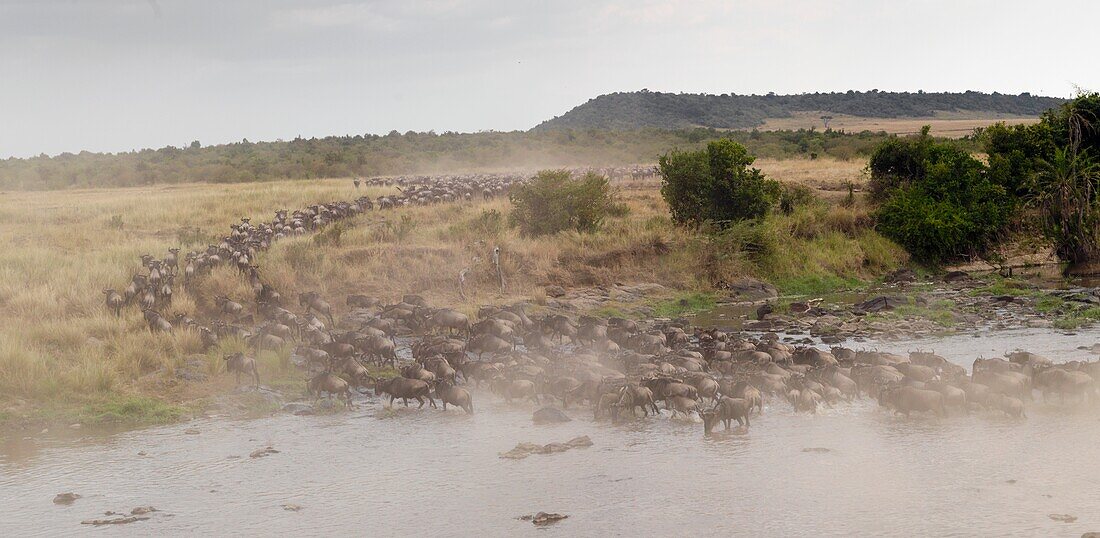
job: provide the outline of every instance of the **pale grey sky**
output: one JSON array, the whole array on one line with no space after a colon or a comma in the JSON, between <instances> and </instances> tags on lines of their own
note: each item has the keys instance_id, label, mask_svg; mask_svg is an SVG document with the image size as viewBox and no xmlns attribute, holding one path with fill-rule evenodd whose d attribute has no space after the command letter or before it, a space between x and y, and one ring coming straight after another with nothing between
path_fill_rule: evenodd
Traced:
<instances>
[{"instance_id":1,"label":"pale grey sky","mask_svg":"<svg viewBox=\"0 0 1100 538\"><path fill-rule=\"evenodd\" d=\"M1070 96L1075 86L1100 89L1092 27L1100 17L1100 2L1035 0L563 0L557 1L477 0L0 0L0 157L87 150L104 151L204 143L414 130L461 131L526 129L604 92L639 90L721 93L790 93L859 89L948 91L973 90Z\"/></svg>"}]
</instances>

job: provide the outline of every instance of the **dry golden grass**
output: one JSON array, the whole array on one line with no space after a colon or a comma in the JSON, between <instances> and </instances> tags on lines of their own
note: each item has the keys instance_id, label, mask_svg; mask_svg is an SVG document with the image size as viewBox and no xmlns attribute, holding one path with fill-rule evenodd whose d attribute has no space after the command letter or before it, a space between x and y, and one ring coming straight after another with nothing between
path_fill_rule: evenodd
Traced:
<instances>
[{"instance_id":1,"label":"dry golden grass","mask_svg":"<svg viewBox=\"0 0 1100 538\"><path fill-rule=\"evenodd\" d=\"M41 193L5 193L0 198L0 315L0 399L21 408L20 399L81 402L127 389L139 378L158 371L169 374L187 355L198 351L198 339L182 330L172 335L152 335L145 331L141 315L134 306L125 310L121 319L114 318L104 307L102 288L123 288L139 264L138 258L143 252L162 256L170 246L197 248L223 232L241 216L268 217L274 208L296 208L315 202L352 198L355 189L346 181L325 182L288 182L241 185L193 185L111 190L87 190ZM171 311L194 312L196 298L180 290Z\"/></svg>"},{"instance_id":2,"label":"dry golden grass","mask_svg":"<svg viewBox=\"0 0 1100 538\"><path fill-rule=\"evenodd\" d=\"M914 134L919 132L923 126L930 125L932 135L951 138L958 138L972 133L975 128L988 126L1002 121L1008 124L1028 124L1038 122L1038 117L1025 117L983 112L936 112L935 116L907 118L872 118L820 112L797 112L786 118L769 118L758 129L763 131L770 130L824 129L823 115L833 116L829 123L830 128L849 132L874 131L883 131L894 134Z\"/></svg>"},{"instance_id":3,"label":"dry golden grass","mask_svg":"<svg viewBox=\"0 0 1100 538\"><path fill-rule=\"evenodd\" d=\"M205 247L242 216L268 221L277 208L297 209L313 203L380 195L381 190L356 190L347 179L4 194L0 202L0 326L0 416L46 406L84 405L123 395L147 395L171 402L189 401L223 391L232 385L222 371L221 353L243 348L241 342L225 342L222 348L202 356L198 337L180 329L171 334L149 334L136 306L127 307L119 320L105 309L102 288L125 288L143 253L161 256L173 245L186 251ZM565 233L539 238L522 237L506 223L511 204L504 199L371 212L328 227L323 233L281 240L257 259L263 278L282 293L286 304L295 305L298 292L317 290L342 313L346 295L359 292L393 302L408 292L424 295L433 304L454 306L473 313L478 305L523 300L545 303L545 285L589 286L628 282L655 282L680 290L708 289L715 275L750 274L789 279L809 269L814 275L863 278L868 271L892 264L903 255L862 231L859 212L820 212L777 219L771 228L784 248L819 254L791 257L778 253L764 263L714 251L721 246L673 225L654 183L621 190L630 211L625 217L609 219L598 234ZM185 313L206 324L213 318L213 295L226 294L252 309L251 292L235 270L225 266L202 278L193 290L177 288L174 302L164 314ZM815 186L830 185L858 175L862 164L810 160L758 163L774 177ZM299 382L285 351L259 356L264 383ZM205 384L176 382L175 370L199 360L213 380ZM506 289L501 293L491 262L491 250L500 246ZM469 269L464 298L458 287L459 273Z\"/></svg>"}]
</instances>

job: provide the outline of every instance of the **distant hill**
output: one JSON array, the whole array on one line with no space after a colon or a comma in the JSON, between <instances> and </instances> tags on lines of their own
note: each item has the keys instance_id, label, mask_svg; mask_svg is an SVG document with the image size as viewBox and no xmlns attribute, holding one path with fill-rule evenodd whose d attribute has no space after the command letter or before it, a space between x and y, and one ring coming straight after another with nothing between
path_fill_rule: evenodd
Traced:
<instances>
[{"instance_id":1,"label":"distant hill","mask_svg":"<svg viewBox=\"0 0 1100 538\"><path fill-rule=\"evenodd\" d=\"M601 95L559 116L541 123L533 130L588 129L635 129L649 127L672 129L707 127L722 129L747 129L763 125L766 119L787 118L794 113L811 111L860 117L894 118L931 117L943 112L987 113L993 116L1036 116L1067 101L1060 98L1036 96L1026 93L1018 95L992 94L970 91L959 93L947 93L856 91L791 95L675 94L642 90Z\"/></svg>"}]
</instances>

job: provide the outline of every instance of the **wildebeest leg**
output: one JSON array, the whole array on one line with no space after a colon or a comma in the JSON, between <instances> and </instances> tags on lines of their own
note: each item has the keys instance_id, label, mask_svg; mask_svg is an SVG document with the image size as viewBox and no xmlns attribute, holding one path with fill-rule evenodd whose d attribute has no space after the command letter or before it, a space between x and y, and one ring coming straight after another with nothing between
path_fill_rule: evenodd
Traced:
<instances>
[{"instance_id":1,"label":"wildebeest leg","mask_svg":"<svg viewBox=\"0 0 1100 538\"><path fill-rule=\"evenodd\" d=\"M427 397L430 403L431 407L435 408L439 408L438 407L436 404L434 399L429 395L427 395Z\"/></svg>"},{"instance_id":2,"label":"wildebeest leg","mask_svg":"<svg viewBox=\"0 0 1100 538\"><path fill-rule=\"evenodd\" d=\"M415 398L419 403L418 409L422 409L423 406L425 402L423 400L420 396L416 396Z\"/></svg>"},{"instance_id":3,"label":"wildebeest leg","mask_svg":"<svg viewBox=\"0 0 1100 538\"><path fill-rule=\"evenodd\" d=\"M445 400L441 400L442 402L442 407L445 412L447 409L447 403Z\"/></svg>"},{"instance_id":4,"label":"wildebeest leg","mask_svg":"<svg viewBox=\"0 0 1100 538\"><path fill-rule=\"evenodd\" d=\"M395 400L397 398L393 395L391 395L391 398L389 403L389 407L392 408Z\"/></svg>"},{"instance_id":5,"label":"wildebeest leg","mask_svg":"<svg viewBox=\"0 0 1100 538\"><path fill-rule=\"evenodd\" d=\"M403 402L405 407L408 407L408 398L403 398Z\"/></svg>"},{"instance_id":6,"label":"wildebeest leg","mask_svg":"<svg viewBox=\"0 0 1100 538\"><path fill-rule=\"evenodd\" d=\"M253 367L252 374L254 382L254 386L257 387L260 385L260 381L257 369Z\"/></svg>"}]
</instances>

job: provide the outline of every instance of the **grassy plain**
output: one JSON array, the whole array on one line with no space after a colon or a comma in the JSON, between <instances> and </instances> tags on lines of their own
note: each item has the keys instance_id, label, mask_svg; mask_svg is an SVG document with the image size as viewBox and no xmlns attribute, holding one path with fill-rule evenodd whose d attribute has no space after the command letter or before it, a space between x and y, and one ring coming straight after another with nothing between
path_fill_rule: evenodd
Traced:
<instances>
[{"instance_id":1,"label":"grassy plain","mask_svg":"<svg viewBox=\"0 0 1100 538\"><path fill-rule=\"evenodd\" d=\"M183 329L166 334L149 334L137 307L127 307L117 319L105 308L102 288L122 289L137 270L141 253L163 256L167 248L198 249L214 241L243 216L265 221L279 208L297 209L313 203L380 195L383 190L356 190L349 180L291 181L226 185L194 184L136 188L0 193L0 411L0 416L13 420L49 415L92 421L132 412L135 422L160 422L184 414L181 408L233 389L220 357L243 346L242 342L225 342L221 348L202 355L197 336ZM341 311L348 293L364 293L392 301L407 293L420 293L433 303L475 312L477 305L520 300L545 303L544 286L584 287L626 282L658 282L701 305L722 291L715 284L742 276L755 276L796 292L841 287L873 278L905 261L903 251L871 230L867 212L858 197L852 207L822 201L769 217L762 225L714 237L673 226L654 182L640 183L620 191L630 213L610 220L595 234L564 233L540 238L523 238L506 224L511 204L505 199L371 212L328 228L320 234L284 239L258 258L261 273L293 305L298 292L316 289ZM167 313L185 313L205 324L214 318L212 296L224 293L251 307L250 291L232 268L213 271L190 290L179 287ZM760 166L777 179L824 187L858 177L862 164L823 160L761 161ZM291 387L302 385L302 377L289 363L289 349L258 356L264 384ZM500 246L506 291L502 294L489 259L493 247ZM182 368L194 369L197 362L208 382L183 382L174 374ZM458 275L468 268L466 288L459 290ZM676 313L677 307L670 304L661 312Z\"/></svg>"}]
</instances>

